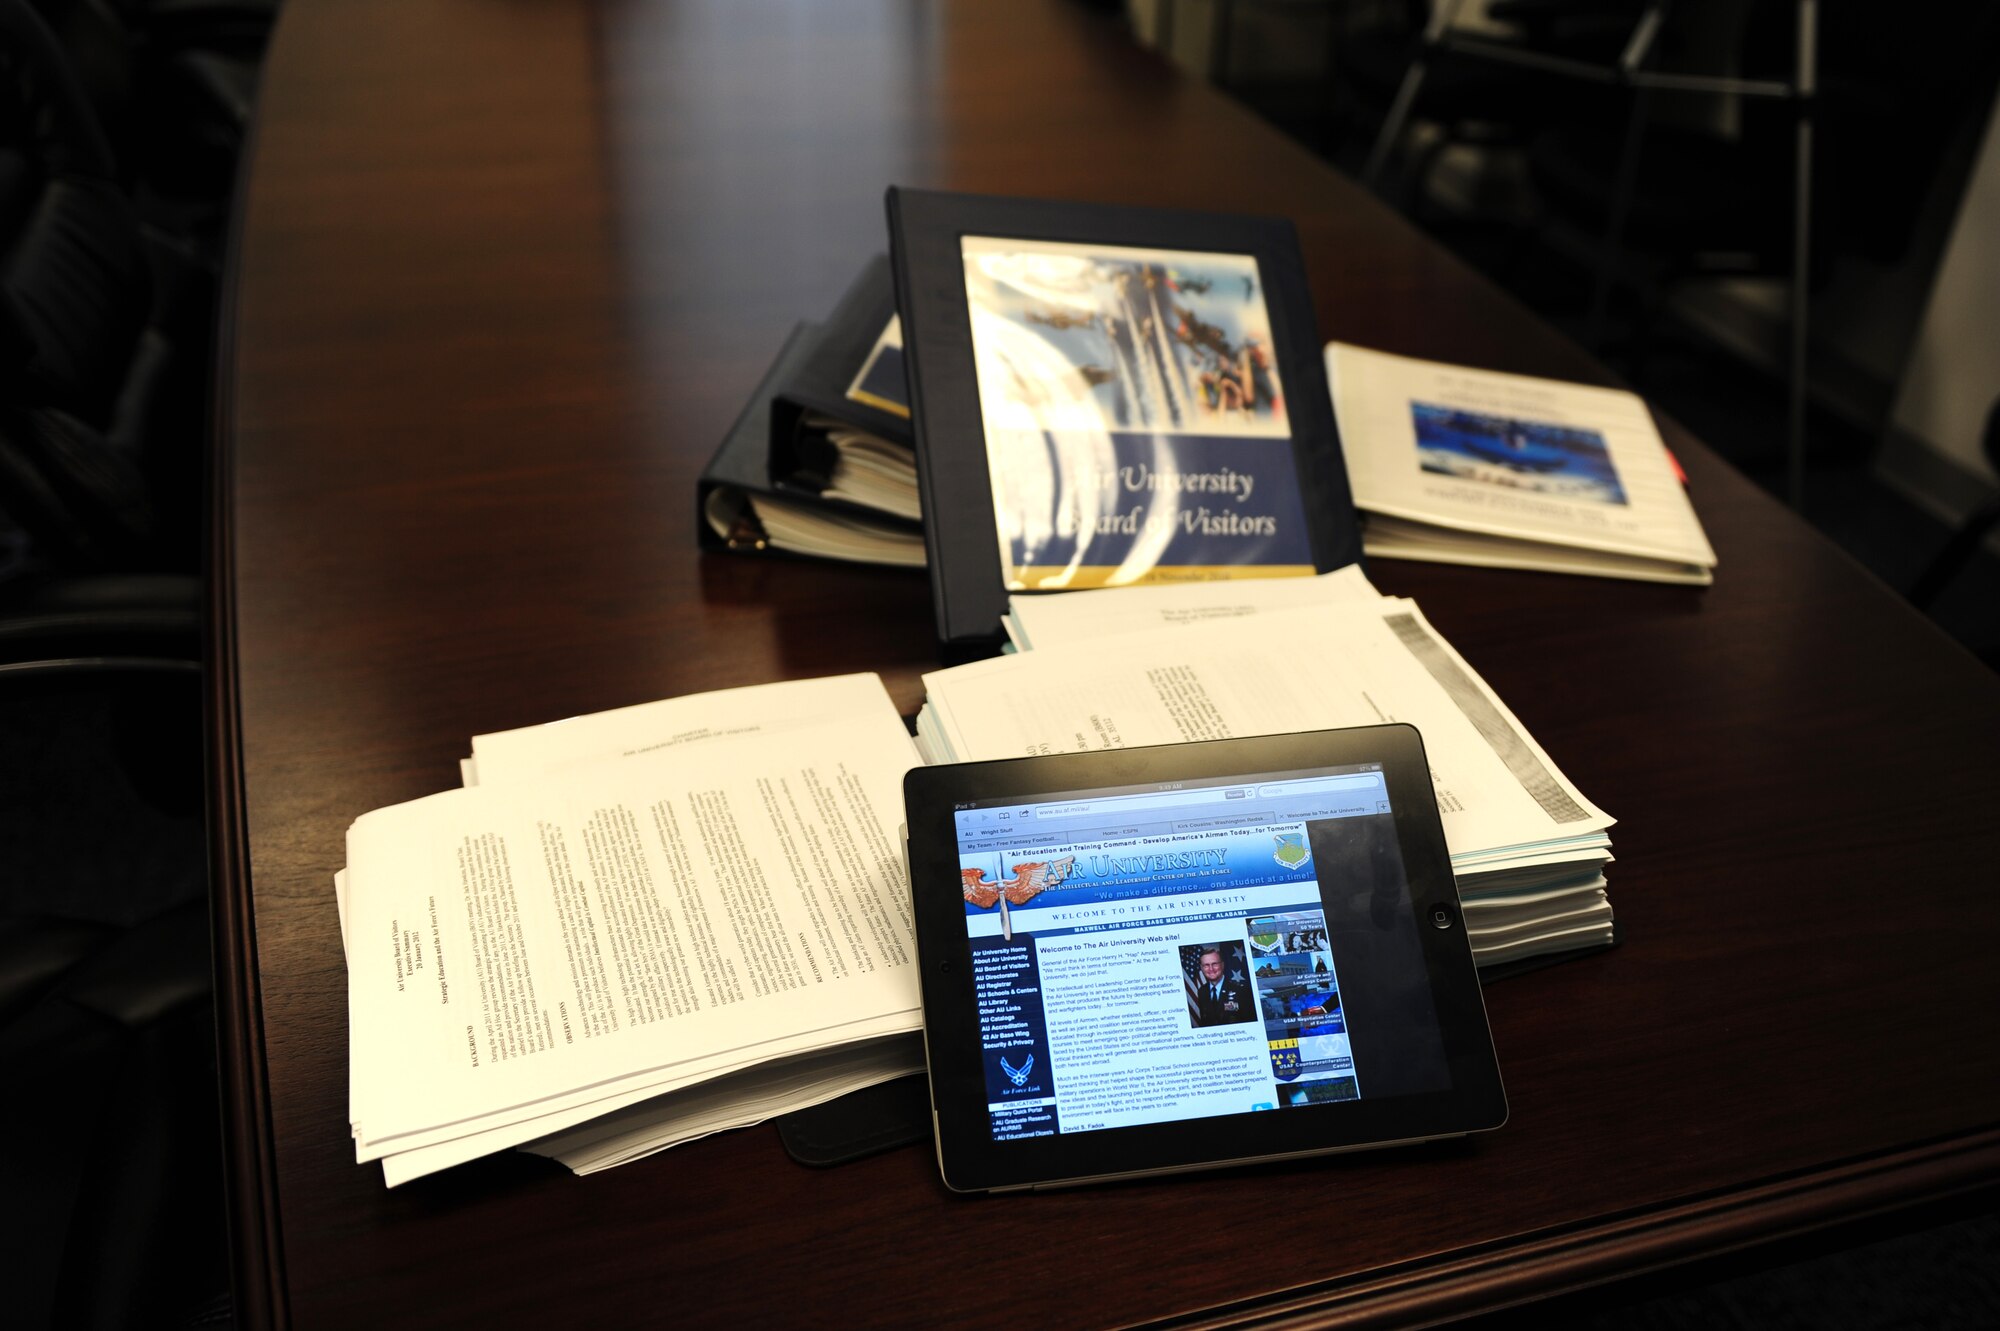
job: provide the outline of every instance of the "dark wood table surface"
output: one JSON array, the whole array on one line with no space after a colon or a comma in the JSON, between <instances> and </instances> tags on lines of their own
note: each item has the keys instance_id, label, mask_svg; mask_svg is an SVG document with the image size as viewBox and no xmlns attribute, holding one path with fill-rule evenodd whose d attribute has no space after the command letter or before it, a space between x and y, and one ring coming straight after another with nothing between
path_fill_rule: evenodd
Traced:
<instances>
[{"instance_id":1,"label":"dark wood table surface","mask_svg":"<svg viewBox=\"0 0 2000 1331\"><path fill-rule=\"evenodd\" d=\"M1603 368L1309 154L1072 4L660 0L290 0L269 57L244 201L225 354L215 542L218 946L241 1310L245 1325L755 1323L1089 1324L1432 1319L1561 1291L1989 1187L2000 1173L2000 681L1671 421L1664 423L1722 563L1710 590L1379 562L1382 589L1414 596L1587 793L1614 814L1621 947L1488 988L1513 1119L1476 1143L1040 1196L954 1199L917 1147L822 1172L790 1163L769 1126L726 1134L585 1180L512 1152L392 1191L352 1158L346 1120L345 980L332 886L348 822L366 810L453 786L469 735L693 690L876 669L908 713L935 658L923 575L696 554L694 478L795 319L820 316L885 236L881 194L889 183L1285 214L1301 229L1322 336L1436 358L1602 382Z\"/></svg>"}]
</instances>

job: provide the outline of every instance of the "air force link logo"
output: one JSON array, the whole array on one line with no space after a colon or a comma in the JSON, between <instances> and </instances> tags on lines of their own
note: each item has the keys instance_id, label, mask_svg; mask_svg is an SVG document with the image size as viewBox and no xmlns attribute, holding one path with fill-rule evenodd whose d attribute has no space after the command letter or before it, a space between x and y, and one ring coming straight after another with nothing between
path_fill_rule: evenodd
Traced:
<instances>
[{"instance_id":1,"label":"air force link logo","mask_svg":"<svg viewBox=\"0 0 2000 1331\"><path fill-rule=\"evenodd\" d=\"M1000 1066L1010 1082L1017 1088L1024 1087L1034 1067L1034 1057L1031 1052L1018 1069L1009 1064L1004 1054L1000 1058Z\"/></svg>"},{"instance_id":2,"label":"air force link logo","mask_svg":"<svg viewBox=\"0 0 2000 1331\"><path fill-rule=\"evenodd\" d=\"M1304 831L1274 834L1274 859L1280 866L1289 870L1298 869L1310 861L1311 853L1307 845Z\"/></svg>"}]
</instances>

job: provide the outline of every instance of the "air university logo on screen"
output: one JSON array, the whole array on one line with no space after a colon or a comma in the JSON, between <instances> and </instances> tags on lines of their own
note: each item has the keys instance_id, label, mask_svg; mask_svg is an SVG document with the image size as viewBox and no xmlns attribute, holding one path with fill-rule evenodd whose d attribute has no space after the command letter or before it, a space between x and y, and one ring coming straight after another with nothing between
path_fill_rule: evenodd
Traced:
<instances>
[{"instance_id":1,"label":"air university logo on screen","mask_svg":"<svg viewBox=\"0 0 2000 1331\"><path fill-rule=\"evenodd\" d=\"M1302 1073L1298 1039L1285 1039L1269 1041L1270 1060L1274 1077L1281 1082L1295 1079Z\"/></svg>"},{"instance_id":2,"label":"air university logo on screen","mask_svg":"<svg viewBox=\"0 0 2000 1331\"><path fill-rule=\"evenodd\" d=\"M1010 905L1024 905L1040 893L1058 888L1068 879L1074 864L1074 856L1047 862L1028 862L1015 864L1013 879L996 882L988 880L984 868L961 869L963 895L965 900L982 909L992 908L1004 897Z\"/></svg>"},{"instance_id":3,"label":"air university logo on screen","mask_svg":"<svg viewBox=\"0 0 2000 1331\"><path fill-rule=\"evenodd\" d=\"M1311 855L1303 831L1275 834L1274 860L1282 867L1288 869L1298 869L1310 861Z\"/></svg>"}]
</instances>

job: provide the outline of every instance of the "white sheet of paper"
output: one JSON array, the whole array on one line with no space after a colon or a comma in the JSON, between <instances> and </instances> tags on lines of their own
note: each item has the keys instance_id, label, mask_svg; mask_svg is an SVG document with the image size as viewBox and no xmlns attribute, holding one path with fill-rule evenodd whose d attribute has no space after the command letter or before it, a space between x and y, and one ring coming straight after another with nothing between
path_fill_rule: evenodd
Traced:
<instances>
[{"instance_id":1,"label":"white sheet of paper","mask_svg":"<svg viewBox=\"0 0 2000 1331\"><path fill-rule=\"evenodd\" d=\"M354 1093L352 1112L366 1150L397 1150L416 1135L513 1111L526 1118L618 1092L618 1083L737 1051L778 1052L773 1043L911 1014L918 1008L907 890L896 843L901 778L913 759L901 722L877 684L869 709L828 722L573 770L562 783L500 784L455 791L364 815L349 832L347 894Z\"/></svg>"},{"instance_id":2,"label":"white sheet of paper","mask_svg":"<svg viewBox=\"0 0 2000 1331\"><path fill-rule=\"evenodd\" d=\"M1406 721L1423 733L1449 849L1454 853L1550 841L1601 831L1613 822L1569 782L1474 671L1433 631L1412 601L1386 600L1265 613L1250 628L1227 621L1121 635L1113 651L1091 642L1011 655L925 675L932 718L952 757L963 761Z\"/></svg>"},{"instance_id":3,"label":"white sheet of paper","mask_svg":"<svg viewBox=\"0 0 2000 1331\"><path fill-rule=\"evenodd\" d=\"M837 1041L822 1030L715 1058L694 1060L675 1069L680 1075L654 1080L644 1076L613 1081L616 1094L557 1098L564 1108L525 1115L517 1109L465 1121L431 1132L410 1134L385 1147L363 1148L357 1127L357 1163L380 1159L388 1187L515 1146L527 1147L538 1140L638 1106L685 1096L729 1095L728 1087L769 1067L782 1066L802 1058L841 1059L850 1049L885 1039L908 1036L921 1025L921 1013L914 1011L843 1028Z\"/></svg>"},{"instance_id":4,"label":"white sheet of paper","mask_svg":"<svg viewBox=\"0 0 2000 1331\"><path fill-rule=\"evenodd\" d=\"M1368 515L1363 534L1364 551L1372 556L1472 566L1506 568L1689 585L1712 585L1714 578L1713 567L1599 550L1586 550L1544 542L1461 531L1375 514Z\"/></svg>"},{"instance_id":5,"label":"white sheet of paper","mask_svg":"<svg viewBox=\"0 0 2000 1331\"><path fill-rule=\"evenodd\" d=\"M554 1157L546 1142L593 1131L599 1124L624 1123L628 1132L644 1129L655 1150L820 1103L836 1095L909 1072L906 1060L870 1052L872 1046L917 1045L916 1071L923 1067L920 1035L906 1029L831 1048L815 1048L777 1059L747 1058L731 1071L692 1083L632 1092L583 1105L563 1113L538 1116L432 1145L386 1155L380 1159L386 1185L392 1187L513 1146Z\"/></svg>"},{"instance_id":6,"label":"white sheet of paper","mask_svg":"<svg viewBox=\"0 0 2000 1331\"><path fill-rule=\"evenodd\" d=\"M741 1075L676 1095L666 1105L640 1105L591 1120L573 1130L527 1144L524 1149L558 1160L580 1174L628 1161L719 1131L760 1122L774 1116L818 1104L863 1087L924 1070L925 1062L921 1037L910 1035L875 1042L867 1048L801 1058L750 1070Z\"/></svg>"},{"instance_id":7,"label":"white sheet of paper","mask_svg":"<svg viewBox=\"0 0 2000 1331\"><path fill-rule=\"evenodd\" d=\"M770 1061L818 1054L837 1059L846 1046L906 1033L920 1024L920 1013L911 1011L850 1024L833 1036L823 1030L770 1041L754 1049L730 1051L678 1063L668 1072L646 1071L548 1101L547 1112L527 1114L515 1107L399 1139L394 1150L363 1145L367 1137L356 1119L356 1088L361 1083L353 1068L354 1044L350 1041L350 1123L355 1138L357 1163L381 1158L389 1187L578 1125L597 1117L712 1081L733 1078ZM335 874L336 902L345 922L348 874L344 869Z\"/></svg>"},{"instance_id":8,"label":"white sheet of paper","mask_svg":"<svg viewBox=\"0 0 2000 1331\"><path fill-rule=\"evenodd\" d=\"M1055 595L1019 595L1012 597L1005 627L1017 650L1024 651L1130 632L1248 616L1275 610L1379 599L1380 595L1357 564L1331 572L1307 578L1236 579L1087 590Z\"/></svg>"},{"instance_id":9,"label":"white sheet of paper","mask_svg":"<svg viewBox=\"0 0 2000 1331\"><path fill-rule=\"evenodd\" d=\"M1480 966L1494 966L1538 956L1609 944L1613 939L1613 930L1607 925L1587 923L1573 927L1535 934L1483 949L1475 948L1475 959Z\"/></svg>"},{"instance_id":10,"label":"white sheet of paper","mask_svg":"<svg viewBox=\"0 0 2000 1331\"><path fill-rule=\"evenodd\" d=\"M775 734L823 724L827 718L851 712L896 716L878 675L863 673L734 688L645 703L544 724L475 736L471 743L478 784L487 785L538 777L580 761L614 757L635 757L665 749L752 734Z\"/></svg>"}]
</instances>

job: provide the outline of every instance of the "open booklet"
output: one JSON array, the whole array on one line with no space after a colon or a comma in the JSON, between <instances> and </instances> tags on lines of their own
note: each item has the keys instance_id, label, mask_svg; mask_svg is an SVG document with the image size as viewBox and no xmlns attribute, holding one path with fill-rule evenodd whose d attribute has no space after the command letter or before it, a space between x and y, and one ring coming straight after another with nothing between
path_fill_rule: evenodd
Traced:
<instances>
[{"instance_id":1,"label":"open booklet","mask_svg":"<svg viewBox=\"0 0 2000 1331\"><path fill-rule=\"evenodd\" d=\"M1380 597L1356 569L1320 577L1017 598L1009 629L1029 651L931 674L915 747L878 679L868 674L749 687L658 702L475 738L458 789L376 811L354 822L339 890L350 980L350 1118L359 1161L379 1161L391 1185L514 1145L586 1172L922 1068L911 909L899 842L902 775L920 759L951 761L1405 720L1423 731L1476 960L1485 966L1610 942L1608 816L1583 796L1410 601Z\"/></svg>"},{"instance_id":2,"label":"open booklet","mask_svg":"<svg viewBox=\"0 0 2000 1331\"><path fill-rule=\"evenodd\" d=\"M1628 392L1439 364L1333 343L1324 354L1356 506L1364 511L1363 544L1370 555L1696 584L1710 584L1717 561L1644 401Z\"/></svg>"}]
</instances>

